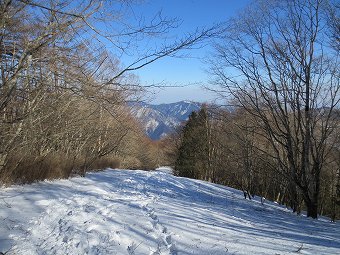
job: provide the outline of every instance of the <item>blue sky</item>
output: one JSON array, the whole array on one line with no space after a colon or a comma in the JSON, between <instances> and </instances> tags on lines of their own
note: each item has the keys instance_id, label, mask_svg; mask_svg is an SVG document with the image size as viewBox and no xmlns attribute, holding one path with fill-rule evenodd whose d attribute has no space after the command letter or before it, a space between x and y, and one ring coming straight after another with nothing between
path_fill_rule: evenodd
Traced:
<instances>
[{"instance_id":1,"label":"blue sky","mask_svg":"<svg viewBox=\"0 0 340 255\"><path fill-rule=\"evenodd\" d=\"M198 101L202 102L207 101L212 101L216 96L202 89L199 84L208 84L209 77L206 72L207 66L201 61L212 51L211 47L207 46L202 48L184 52L184 54L190 56L183 58L175 58L167 57L153 63L136 72L143 84L148 85L154 83L161 83L166 86L185 86L183 87L175 87L159 89L154 89L152 96L147 99L153 103L167 103L185 100ZM134 12L139 13L147 17L152 17L157 11L162 10L162 15L169 18L176 18L182 21L181 26L172 31L172 35L180 37L195 30L200 27L209 27L217 23L225 21L229 18L236 15L251 1L249 0L152 0L146 1L142 4L134 7Z\"/></svg>"}]
</instances>

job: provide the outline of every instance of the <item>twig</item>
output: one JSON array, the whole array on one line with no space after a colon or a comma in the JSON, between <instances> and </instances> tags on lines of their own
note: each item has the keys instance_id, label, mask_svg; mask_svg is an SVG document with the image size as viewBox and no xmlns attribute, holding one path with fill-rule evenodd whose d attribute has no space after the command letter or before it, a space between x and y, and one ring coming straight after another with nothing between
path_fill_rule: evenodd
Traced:
<instances>
[{"instance_id":1,"label":"twig","mask_svg":"<svg viewBox=\"0 0 340 255\"><path fill-rule=\"evenodd\" d=\"M0 250L0 255L5 255L9 253L13 248L13 244L10 248L11 249L6 250L8 251L2 252Z\"/></svg>"},{"instance_id":2,"label":"twig","mask_svg":"<svg viewBox=\"0 0 340 255\"><path fill-rule=\"evenodd\" d=\"M8 208L12 208L12 206L10 204L6 202L4 198L1 199L4 201L6 207ZM0 253L0 255L1 255L1 254Z\"/></svg>"},{"instance_id":3,"label":"twig","mask_svg":"<svg viewBox=\"0 0 340 255\"><path fill-rule=\"evenodd\" d=\"M300 247L296 250L296 253L300 253L303 248L303 242Z\"/></svg>"}]
</instances>

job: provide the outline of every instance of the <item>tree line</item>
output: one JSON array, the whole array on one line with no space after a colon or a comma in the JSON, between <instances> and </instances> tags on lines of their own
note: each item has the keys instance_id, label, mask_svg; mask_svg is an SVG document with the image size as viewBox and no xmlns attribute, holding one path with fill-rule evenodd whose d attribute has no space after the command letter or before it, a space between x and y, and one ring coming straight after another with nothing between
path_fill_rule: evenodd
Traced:
<instances>
[{"instance_id":1,"label":"tree line","mask_svg":"<svg viewBox=\"0 0 340 255\"><path fill-rule=\"evenodd\" d=\"M339 106L340 98L339 67L339 7L334 2L321 0L311 1L263 1L254 2L238 17L231 20L221 37L215 44L215 54L210 60L212 81L217 87L210 88L232 106L232 111L210 111L204 108L197 114L192 115L182 131L178 157L175 164L178 174L233 186L243 190L250 195L257 194L288 205L299 213L303 207L307 212L307 216L316 218L318 214L325 214L334 218L339 217L340 191L339 161L340 157L339 129L340 113Z\"/></svg>"},{"instance_id":2,"label":"tree line","mask_svg":"<svg viewBox=\"0 0 340 255\"><path fill-rule=\"evenodd\" d=\"M132 72L163 57L176 54L179 50L188 49L210 35L214 29L196 31L170 43L163 43L161 47L149 47L142 51L137 48L147 38L156 37L165 38L168 31L177 26L177 21L164 19L160 13L156 13L154 17L136 17L136 21L132 22L128 13L134 3L130 1L101 1L97 0L79 1L6 0L0 0L0 7L0 178L0 184L23 183L50 178L65 178L74 173L84 174L87 170L105 167L147 168L153 166L153 154L158 145L149 141L145 136L140 126L130 114L128 102L139 100L144 90ZM133 55L134 59L124 64L120 61L124 54Z\"/></svg>"},{"instance_id":3,"label":"tree line","mask_svg":"<svg viewBox=\"0 0 340 255\"><path fill-rule=\"evenodd\" d=\"M294 212L299 213L303 210L308 210L302 192L283 170L276 158L272 156L275 152L265 136L259 135L263 131L259 125L252 120L252 116L243 109L228 110L217 108L213 106L205 106L198 112L192 114L187 122L177 136L177 144L173 146L172 162L175 168L176 175L204 180L232 187L244 191L245 197L251 199L255 195L274 201L292 208ZM318 196L318 203L317 214L329 216L334 220L340 218L340 180L339 139L337 145L332 148L326 159L320 175L320 186Z\"/></svg>"}]
</instances>

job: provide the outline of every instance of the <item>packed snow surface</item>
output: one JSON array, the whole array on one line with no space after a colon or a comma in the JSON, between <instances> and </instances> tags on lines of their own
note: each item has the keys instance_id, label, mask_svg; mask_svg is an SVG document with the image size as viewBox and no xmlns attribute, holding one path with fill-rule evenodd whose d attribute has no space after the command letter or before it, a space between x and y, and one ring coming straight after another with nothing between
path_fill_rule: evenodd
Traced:
<instances>
[{"instance_id":1,"label":"packed snow surface","mask_svg":"<svg viewBox=\"0 0 340 255\"><path fill-rule=\"evenodd\" d=\"M124 170L108 170L101 172L88 174L85 178L75 178L50 182L42 182L31 185L17 186L0 189L0 252L8 254L124 254L132 255L148 254L200 254L204 255L213 254L271 254L340 254L340 224L330 222L326 219L315 220L295 215L288 209L267 201L263 206L257 197L252 201L244 199L242 192L229 188L201 181L176 177L164 171L151 172Z\"/></svg>"}]
</instances>

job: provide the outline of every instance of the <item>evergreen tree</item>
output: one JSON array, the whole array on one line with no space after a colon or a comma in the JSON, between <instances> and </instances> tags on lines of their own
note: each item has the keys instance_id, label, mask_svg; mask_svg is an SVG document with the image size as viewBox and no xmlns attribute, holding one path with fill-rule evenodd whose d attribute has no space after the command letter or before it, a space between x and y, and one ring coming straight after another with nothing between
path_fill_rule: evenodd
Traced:
<instances>
[{"instance_id":1,"label":"evergreen tree","mask_svg":"<svg viewBox=\"0 0 340 255\"><path fill-rule=\"evenodd\" d=\"M175 164L175 168L178 175L187 177L191 178L202 179L207 179L207 175L209 164L209 145L208 141L209 135L209 123L207 110L204 105L198 113L194 112L189 116L189 119L183 129L182 134L182 141L181 145L179 149L178 156Z\"/></svg>"}]
</instances>

